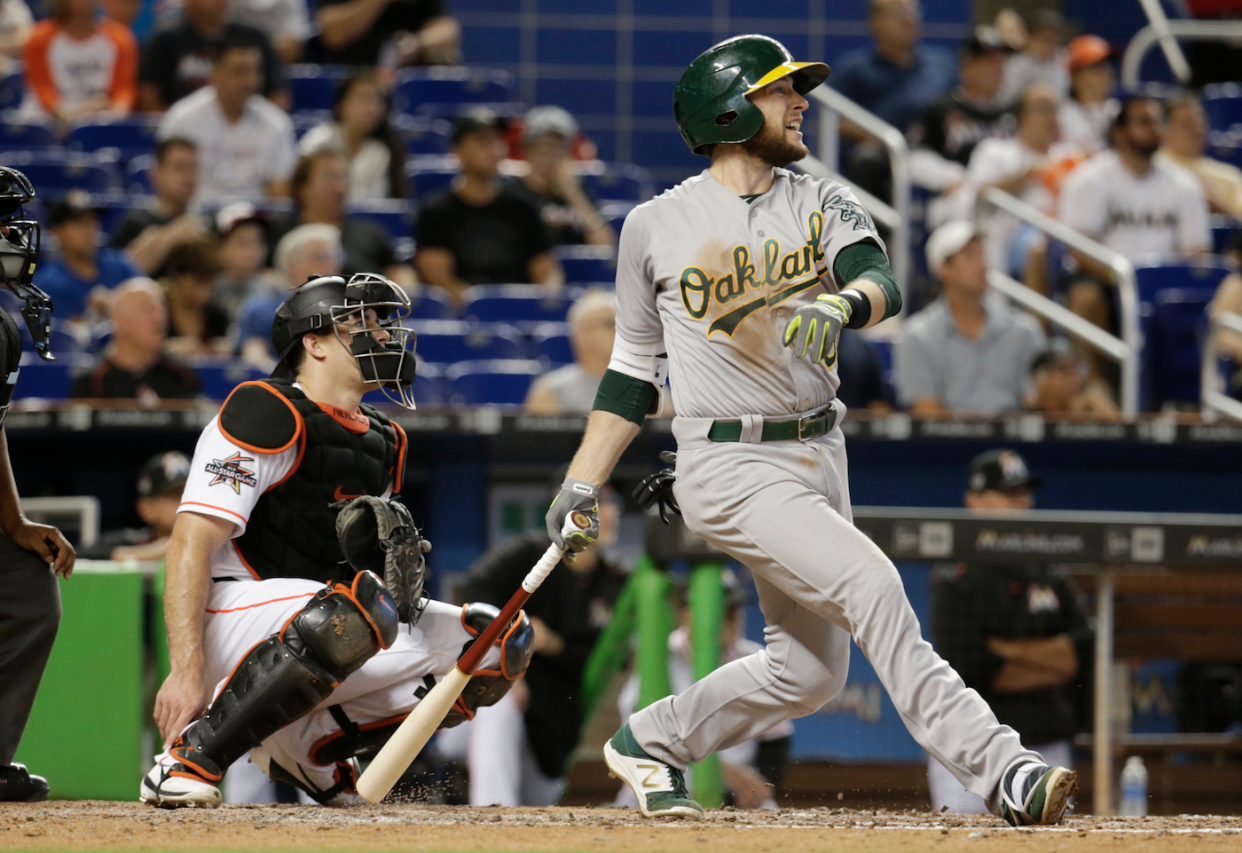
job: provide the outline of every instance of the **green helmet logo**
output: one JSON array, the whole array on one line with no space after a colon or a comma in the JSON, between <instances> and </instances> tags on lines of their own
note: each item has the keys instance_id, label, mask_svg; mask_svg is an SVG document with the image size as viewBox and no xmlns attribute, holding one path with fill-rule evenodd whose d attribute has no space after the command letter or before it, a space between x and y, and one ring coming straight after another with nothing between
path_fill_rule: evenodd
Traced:
<instances>
[{"instance_id":1,"label":"green helmet logo","mask_svg":"<svg viewBox=\"0 0 1242 853\"><path fill-rule=\"evenodd\" d=\"M720 143L741 143L755 136L763 128L764 118L762 111L749 101L747 96L778 79L791 76L795 90L804 95L819 85L829 76L830 70L826 64L815 62L796 62L788 50L778 41L763 35L742 35L719 43L701 54L684 71L674 92L673 105L674 115L683 138L697 155L704 146Z\"/></svg>"}]
</instances>

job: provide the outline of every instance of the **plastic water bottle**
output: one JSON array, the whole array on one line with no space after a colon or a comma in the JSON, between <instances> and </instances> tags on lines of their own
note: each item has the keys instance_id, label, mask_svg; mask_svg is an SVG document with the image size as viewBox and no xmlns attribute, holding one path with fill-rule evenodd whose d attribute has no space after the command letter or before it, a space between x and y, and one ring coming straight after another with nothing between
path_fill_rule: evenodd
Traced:
<instances>
[{"instance_id":1,"label":"plastic water bottle","mask_svg":"<svg viewBox=\"0 0 1242 853\"><path fill-rule=\"evenodd\" d=\"M1141 756L1130 756L1127 760L1121 775L1121 791L1120 814L1124 816L1147 816L1147 795L1148 773Z\"/></svg>"}]
</instances>

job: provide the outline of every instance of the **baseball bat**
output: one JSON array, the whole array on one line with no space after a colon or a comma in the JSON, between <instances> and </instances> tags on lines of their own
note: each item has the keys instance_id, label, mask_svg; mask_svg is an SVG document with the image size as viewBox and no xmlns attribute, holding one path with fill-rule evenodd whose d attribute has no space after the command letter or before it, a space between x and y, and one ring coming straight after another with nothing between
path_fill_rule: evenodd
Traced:
<instances>
[{"instance_id":1,"label":"baseball bat","mask_svg":"<svg viewBox=\"0 0 1242 853\"><path fill-rule=\"evenodd\" d=\"M379 803L389 792L427 743L464 689L481 660L518 613L522 606L561 560L565 550L553 544L547 550L497 616L462 655L453 669L430 690L402 723L376 755L357 783L357 793L369 803ZM581 524L576 517L581 513L572 513L566 522L565 531L589 526L589 520L583 517Z\"/></svg>"}]
</instances>

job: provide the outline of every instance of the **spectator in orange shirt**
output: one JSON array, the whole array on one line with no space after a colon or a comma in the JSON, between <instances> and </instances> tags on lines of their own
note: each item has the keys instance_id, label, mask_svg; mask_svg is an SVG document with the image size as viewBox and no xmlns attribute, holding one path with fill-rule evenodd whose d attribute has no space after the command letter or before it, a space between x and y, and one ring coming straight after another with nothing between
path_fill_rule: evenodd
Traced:
<instances>
[{"instance_id":1,"label":"spectator in orange shirt","mask_svg":"<svg viewBox=\"0 0 1242 853\"><path fill-rule=\"evenodd\" d=\"M133 109L136 96L138 49L133 33L125 26L108 19L96 19L98 0L49 0L50 17L36 25L26 45L25 70L27 89L31 93L24 106L33 113L49 115L62 124L87 114L107 112L125 114Z\"/></svg>"}]
</instances>

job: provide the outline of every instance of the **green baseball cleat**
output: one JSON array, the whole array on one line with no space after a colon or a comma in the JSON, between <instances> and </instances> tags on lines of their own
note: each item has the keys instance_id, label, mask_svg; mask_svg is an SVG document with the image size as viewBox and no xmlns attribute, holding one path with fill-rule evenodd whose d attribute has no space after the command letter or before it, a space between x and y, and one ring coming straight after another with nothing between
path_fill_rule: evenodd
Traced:
<instances>
[{"instance_id":1,"label":"green baseball cleat","mask_svg":"<svg viewBox=\"0 0 1242 853\"><path fill-rule=\"evenodd\" d=\"M688 794L683 772L650 756L637 744L627 722L604 746L603 753L612 778L621 778L635 792L642 814L649 817L702 818L705 810Z\"/></svg>"},{"instance_id":2,"label":"green baseball cleat","mask_svg":"<svg viewBox=\"0 0 1242 853\"><path fill-rule=\"evenodd\" d=\"M1077 792L1076 772L1060 767L1049 767L1032 762L1012 766L1006 773L1001 785L1003 805L1002 816L1012 826L1043 825L1055 825L1060 823L1067 808L1069 799Z\"/></svg>"}]
</instances>

